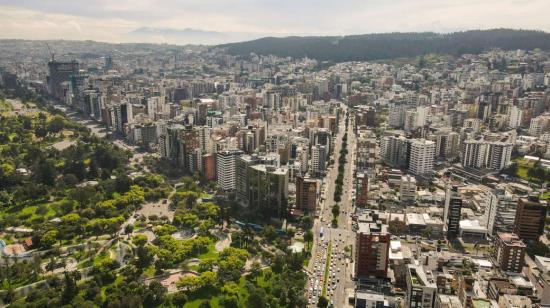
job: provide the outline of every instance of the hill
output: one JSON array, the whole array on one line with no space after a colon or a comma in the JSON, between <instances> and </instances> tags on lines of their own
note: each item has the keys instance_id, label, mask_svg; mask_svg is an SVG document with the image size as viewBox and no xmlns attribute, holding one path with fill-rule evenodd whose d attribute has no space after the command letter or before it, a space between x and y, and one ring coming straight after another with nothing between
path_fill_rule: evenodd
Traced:
<instances>
[{"instance_id":1,"label":"hill","mask_svg":"<svg viewBox=\"0 0 550 308\"><path fill-rule=\"evenodd\" d=\"M228 53L235 55L247 55L253 53L266 55L271 54L279 56L304 57L305 56L323 61L343 62L348 61L361 61L410 57L433 53L442 54L459 55L467 53L477 54L492 48L501 48L507 50L522 49L529 50L538 48L550 51L550 33L528 30L493 29L491 30L477 30L444 34L430 32L414 33L394 33L339 36L313 37L286 37L282 38L268 37L250 41L218 45L218 47L227 49Z\"/></svg>"}]
</instances>

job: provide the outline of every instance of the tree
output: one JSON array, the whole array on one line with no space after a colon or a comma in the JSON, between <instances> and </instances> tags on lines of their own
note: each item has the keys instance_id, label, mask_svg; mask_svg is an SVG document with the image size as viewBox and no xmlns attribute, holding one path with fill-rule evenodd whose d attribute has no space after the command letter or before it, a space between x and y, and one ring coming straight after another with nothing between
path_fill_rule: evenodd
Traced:
<instances>
[{"instance_id":1,"label":"tree","mask_svg":"<svg viewBox=\"0 0 550 308\"><path fill-rule=\"evenodd\" d=\"M238 308L239 306L238 302L238 298L234 296L225 296L220 300L220 304L222 304L222 307L229 308Z\"/></svg>"},{"instance_id":2,"label":"tree","mask_svg":"<svg viewBox=\"0 0 550 308\"><path fill-rule=\"evenodd\" d=\"M57 241L58 231L54 230L50 230L43 234L39 241L42 248L48 249L52 247L55 243Z\"/></svg>"},{"instance_id":3,"label":"tree","mask_svg":"<svg viewBox=\"0 0 550 308\"><path fill-rule=\"evenodd\" d=\"M211 307L210 302L209 300L204 300L199 306L199 308L209 308Z\"/></svg>"},{"instance_id":4,"label":"tree","mask_svg":"<svg viewBox=\"0 0 550 308\"><path fill-rule=\"evenodd\" d=\"M201 272L212 271L214 266L214 261L215 260L211 259L200 260L198 271Z\"/></svg>"},{"instance_id":5,"label":"tree","mask_svg":"<svg viewBox=\"0 0 550 308\"><path fill-rule=\"evenodd\" d=\"M55 180L57 175L57 171L55 167L54 162L50 159L40 161L35 168L35 175L37 180L45 185L52 186L56 185L55 184Z\"/></svg>"},{"instance_id":6,"label":"tree","mask_svg":"<svg viewBox=\"0 0 550 308\"><path fill-rule=\"evenodd\" d=\"M332 212L333 216L338 216L340 213L340 208L338 204L335 204L332 208Z\"/></svg>"},{"instance_id":7,"label":"tree","mask_svg":"<svg viewBox=\"0 0 550 308\"><path fill-rule=\"evenodd\" d=\"M533 257L536 255L546 257L550 252L550 248L545 244L539 240L535 242L529 243L527 246L526 251L529 256Z\"/></svg>"},{"instance_id":8,"label":"tree","mask_svg":"<svg viewBox=\"0 0 550 308\"><path fill-rule=\"evenodd\" d=\"M80 208L84 208L86 205L90 204L94 204L97 202L96 200L99 194L93 186L85 186L83 187L77 187L72 190L69 194L70 199L77 201Z\"/></svg>"},{"instance_id":9,"label":"tree","mask_svg":"<svg viewBox=\"0 0 550 308\"><path fill-rule=\"evenodd\" d=\"M239 296L240 289L239 285L232 281L225 283L221 290L222 292L223 293L229 296L234 296L238 298Z\"/></svg>"},{"instance_id":10,"label":"tree","mask_svg":"<svg viewBox=\"0 0 550 308\"><path fill-rule=\"evenodd\" d=\"M262 288L255 287L254 285L248 282L246 286L248 290L249 296L247 302L247 307L266 307L267 305L268 300L267 299L267 295L266 291Z\"/></svg>"},{"instance_id":11,"label":"tree","mask_svg":"<svg viewBox=\"0 0 550 308\"><path fill-rule=\"evenodd\" d=\"M514 177L517 175L518 168L518 164L514 162L514 163L511 164L502 171L505 174L509 176Z\"/></svg>"},{"instance_id":12,"label":"tree","mask_svg":"<svg viewBox=\"0 0 550 308\"><path fill-rule=\"evenodd\" d=\"M200 222L200 220L198 216L194 214L190 213L186 213L182 215L176 215L174 218L174 224L181 227L186 228L192 229L198 226Z\"/></svg>"},{"instance_id":13,"label":"tree","mask_svg":"<svg viewBox=\"0 0 550 308\"><path fill-rule=\"evenodd\" d=\"M62 303L67 304L69 304L72 300L78 293L78 289L76 283L75 278L72 273L66 272L64 274L64 286L63 291L61 297Z\"/></svg>"},{"instance_id":14,"label":"tree","mask_svg":"<svg viewBox=\"0 0 550 308\"><path fill-rule=\"evenodd\" d=\"M187 297L185 293L181 292L176 292L172 297L172 303L177 307L183 307L187 301Z\"/></svg>"},{"instance_id":15,"label":"tree","mask_svg":"<svg viewBox=\"0 0 550 308\"><path fill-rule=\"evenodd\" d=\"M304 240L307 244L308 242L308 247L310 246L312 241L313 241L313 232L311 230L307 230L304 234Z\"/></svg>"},{"instance_id":16,"label":"tree","mask_svg":"<svg viewBox=\"0 0 550 308\"><path fill-rule=\"evenodd\" d=\"M87 175L88 179L96 179L99 175L99 168L97 162L96 163L95 159L91 159L89 164L88 167L88 173Z\"/></svg>"},{"instance_id":17,"label":"tree","mask_svg":"<svg viewBox=\"0 0 550 308\"><path fill-rule=\"evenodd\" d=\"M144 306L147 307L154 307L159 305L163 303L165 299L167 291L167 290L168 289L159 282L160 281L154 280L150 283L148 288L150 292L150 296L147 296L144 301Z\"/></svg>"},{"instance_id":18,"label":"tree","mask_svg":"<svg viewBox=\"0 0 550 308\"><path fill-rule=\"evenodd\" d=\"M259 262L256 261L252 263L249 275L252 278L250 279L254 279L257 277L261 274L261 266Z\"/></svg>"},{"instance_id":19,"label":"tree","mask_svg":"<svg viewBox=\"0 0 550 308\"><path fill-rule=\"evenodd\" d=\"M263 230L263 235L266 239L268 242L272 242L278 237L276 229L272 226L270 225L266 225Z\"/></svg>"},{"instance_id":20,"label":"tree","mask_svg":"<svg viewBox=\"0 0 550 308\"><path fill-rule=\"evenodd\" d=\"M63 117L59 116L55 116L48 124L48 131L54 134L56 134L60 132L64 129L65 125L65 121Z\"/></svg>"},{"instance_id":21,"label":"tree","mask_svg":"<svg viewBox=\"0 0 550 308\"><path fill-rule=\"evenodd\" d=\"M329 303L327 298L323 296L320 296L318 300L317 307L321 308L325 308L329 306L328 305Z\"/></svg>"},{"instance_id":22,"label":"tree","mask_svg":"<svg viewBox=\"0 0 550 308\"><path fill-rule=\"evenodd\" d=\"M125 226L125 231L124 229L125 234L129 234L128 235L132 234L134 229L134 225L133 224L129 224Z\"/></svg>"},{"instance_id":23,"label":"tree","mask_svg":"<svg viewBox=\"0 0 550 308\"><path fill-rule=\"evenodd\" d=\"M135 235L132 239L132 243L137 246L144 246L146 243L147 245L148 240L147 236L143 234L137 234L139 235Z\"/></svg>"},{"instance_id":24,"label":"tree","mask_svg":"<svg viewBox=\"0 0 550 308\"><path fill-rule=\"evenodd\" d=\"M296 229L292 228L288 228L286 231L286 235L290 238L294 237L295 233L296 233Z\"/></svg>"},{"instance_id":25,"label":"tree","mask_svg":"<svg viewBox=\"0 0 550 308\"><path fill-rule=\"evenodd\" d=\"M181 277L177 284L178 288L181 288L192 292L200 288L200 282L198 278L199 277L188 275L190 276L185 276Z\"/></svg>"},{"instance_id":26,"label":"tree","mask_svg":"<svg viewBox=\"0 0 550 308\"><path fill-rule=\"evenodd\" d=\"M37 126L34 131L35 136L38 138L43 138L47 136L48 131L42 126Z\"/></svg>"},{"instance_id":27,"label":"tree","mask_svg":"<svg viewBox=\"0 0 550 308\"><path fill-rule=\"evenodd\" d=\"M312 221L311 216L304 216L302 219L302 224L304 229L310 229L312 225Z\"/></svg>"}]
</instances>

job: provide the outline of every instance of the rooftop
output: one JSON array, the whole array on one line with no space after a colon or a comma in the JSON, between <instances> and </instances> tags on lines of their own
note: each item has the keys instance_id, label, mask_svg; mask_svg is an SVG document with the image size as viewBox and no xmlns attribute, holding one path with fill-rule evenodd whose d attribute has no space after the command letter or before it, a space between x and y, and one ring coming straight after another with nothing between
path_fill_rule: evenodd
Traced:
<instances>
[{"instance_id":1,"label":"rooftop","mask_svg":"<svg viewBox=\"0 0 550 308\"><path fill-rule=\"evenodd\" d=\"M498 232L497 235L499 237L500 241L504 242L507 246L522 247L526 247L526 246L517 234L511 233Z\"/></svg>"},{"instance_id":2,"label":"rooftop","mask_svg":"<svg viewBox=\"0 0 550 308\"><path fill-rule=\"evenodd\" d=\"M384 235L388 234L388 225L374 222L359 222L358 225L358 229L357 233L373 234L377 234Z\"/></svg>"}]
</instances>

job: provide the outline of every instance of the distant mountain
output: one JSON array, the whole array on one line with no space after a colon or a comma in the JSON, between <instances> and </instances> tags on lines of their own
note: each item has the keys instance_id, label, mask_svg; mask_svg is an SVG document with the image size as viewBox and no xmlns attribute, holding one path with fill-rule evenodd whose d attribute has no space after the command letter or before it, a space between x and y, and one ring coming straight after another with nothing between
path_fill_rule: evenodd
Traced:
<instances>
[{"instance_id":1,"label":"distant mountain","mask_svg":"<svg viewBox=\"0 0 550 308\"><path fill-rule=\"evenodd\" d=\"M528 50L538 48L550 50L550 33L540 31L501 29L494 29L490 30L479 30L442 34L430 32L416 33L395 33L316 37L286 37L282 38L268 37L245 42L224 44L216 46L227 49L228 53L235 55L248 55L252 53L267 55L271 54L281 56L302 57L307 56L318 60L339 62L352 61L361 61L410 57L433 53L456 55L468 53L477 54L492 48L501 48L507 50L523 49Z\"/></svg>"},{"instance_id":2,"label":"distant mountain","mask_svg":"<svg viewBox=\"0 0 550 308\"><path fill-rule=\"evenodd\" d=\"M133 31L128 34L130 38L136 41L179 44L209 44L207 45L254 39L262 36L249 33L220 32L189 28L184 29L162 28L142 27Z\"/></svg>"}]
</instances>

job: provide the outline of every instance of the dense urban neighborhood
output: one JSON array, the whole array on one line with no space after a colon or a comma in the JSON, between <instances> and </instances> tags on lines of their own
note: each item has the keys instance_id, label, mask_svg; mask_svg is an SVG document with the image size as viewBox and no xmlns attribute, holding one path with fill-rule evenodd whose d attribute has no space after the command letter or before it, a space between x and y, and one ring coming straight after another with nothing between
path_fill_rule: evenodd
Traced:
<instances>
[{"instance_id":1,"label":"dense urban neighborhood","mask_svg":"<svg viewBox=\"0 0 550 308\"><path fill-rule=\"evenodd\" d=\"M46 41L0 40L0 306L15 307L407 307L437 308L550 307L550 219L548 213L550 170L550 52L538 49L526 50L491 48L475 54L435 54L371 61L336 62L253 53L237 55L220 46L95 43L90 41Z\"/></svg>"}]
</instances>

